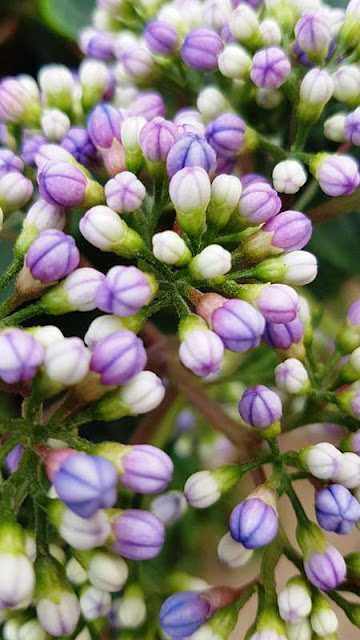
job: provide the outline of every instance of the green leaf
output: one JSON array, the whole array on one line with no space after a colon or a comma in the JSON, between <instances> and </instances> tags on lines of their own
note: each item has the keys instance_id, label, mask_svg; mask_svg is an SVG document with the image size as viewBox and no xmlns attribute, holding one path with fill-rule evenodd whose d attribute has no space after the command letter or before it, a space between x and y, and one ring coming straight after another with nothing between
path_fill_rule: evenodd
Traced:
<instances>
[{"instance_id":1,"label":"green leaf","mask_svg":"<svg viewBox=\"0 0 360 640\"><path fill-rule=\"evenodd\" d=\"M41 13L45 21L56 31L68 37L75 39L77 38L79 30L90 23L91 13L95 7L95 0L40 0L39 4Z\"/></svg>"}]
</instances>

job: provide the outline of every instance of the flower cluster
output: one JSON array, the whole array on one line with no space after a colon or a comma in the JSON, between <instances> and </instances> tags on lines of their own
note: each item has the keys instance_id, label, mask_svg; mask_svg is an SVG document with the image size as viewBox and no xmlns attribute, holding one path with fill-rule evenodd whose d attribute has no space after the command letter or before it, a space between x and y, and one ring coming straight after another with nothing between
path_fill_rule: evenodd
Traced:
<instances>
[{"instance_id":1,"label":"flower cluster","mask_svg":"<svg viewBox=\"0 0 360 640\"><path fill-rule=\"evenodd\" d=\"M360 554L342 555L323 533L349 534L360 520L360 302L353 303L336 337L315 326L317 308L301 287L315 281L317 257L305 249L311 238L313 223L359 204L360 170L350 148L360 146L360 2L351 0L345 11L299 0L190 0L159 3L98 0L91 24L78 35L83 59L74 73L59 63L42 67L36 80L25 74L0 80L0 223L5 229L23 211L12 263L0 277L1 291L14 281L14 291L0 306L0 388L22 400L21 415L14 404L1 421L0 461L6 477L0 494L0 614L4 638L44 640L49 637L94 638L108 626L131 633L145 625L149 640L158 638L159 624L167 638L226 640L235 626L240 608L257 592L257 616L246 637L250 640L334 639L339 623L327 597L340 606L355 625L360 626L359 607L336 591L341 586L358 595ZM224 502L229 524L218 545L218 559L232 569L261 556L260 575L240 589L213 586L187 575L164 543L167 528L197 523L193 509L206 509L236 489L249 472L257 485L241 500ZM297 519L297 550L280 524L278 504L287 495ZM315 522L305 510L292 484L306 478L315 486ZM275 569L284 555L298 571L285 585L276 584ZM130 436L121 428L113 439L97 424L124 420L133 427ZM299 426L306 434L300 452L285 436ZM61 315L82 313L81 330L60 321ZM311 134L323 122L322 149L313 149ZM308 423L342 425L344 432L321 429L312 431ZM93 422L96 436L78 432ZM215 438L208 423L224 433ZM321 204L311 210L309 204L315 196Z\"/></svg>"}]
</instances>

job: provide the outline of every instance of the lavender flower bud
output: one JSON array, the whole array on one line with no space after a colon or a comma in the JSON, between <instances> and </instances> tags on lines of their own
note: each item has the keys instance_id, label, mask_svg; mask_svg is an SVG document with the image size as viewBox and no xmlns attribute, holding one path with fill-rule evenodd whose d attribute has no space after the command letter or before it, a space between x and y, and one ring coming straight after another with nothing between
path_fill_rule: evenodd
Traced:
<instances>
[{"instance_id":1,"label":"lavender flower bud","mask_svg":"<svg viewBox=\"0 0 360 640\"><path fill-rule=\"evenodd\" d=\"M38 80L41 90L46 98L47 104L51 107L55 107L67 112L72 110L75 85L73 76L70 70L63 65L55 64L43 66L40 70Z\"/></svg>"},{"instance_id":2,"label":"lavender flower bud","mask_svg":"<svg viewBox=\"0 0 360 640\"><path fill-rule=\"evenodd\" d=\"M267 18L261 22L259 27L263 42L264 45L268 47L273 46L280 45L282 40L282 33L279 25L275 19L271 18Z\"/></svg>"},{"instance_id":3,"label":"lavender flower bud","mask_svg":"<svg viewBox=\"0 0 360 640\"><path fill-rule=\"evenodd\" d=\"M63 338L53 343L46 349L44 362L44 366L47 376L53 381L62 385L73 385L79 383L88 374L91 355L88 349L84 345L82 339L75 338Z\"/></svg>"},{"instance_id":4,"label":"lavender flower bud","mask_svg":"<svg viewBox=\"0 0 360 640\"><path fill-rule=\"evenodd\" d=\"M134 266L115 266L109 271L104 280L97 289L96 296L96 304L99 309L123 317L131 316L138 312L143 306L149 303L152 297L154 289L154 284L148 275L142 274L144 273Z\"/></svg>"},{"instance_id":5,"label":"lavender flower bud","mask_svg":"<svg viewBox=\"0 0 360 640\"><path fill-rule=\"evenodd\" d=\"M302 164L295 160L286 160L275 165L272 175L273 183L274 187L278 193L283 193L292 194L297 193L302 186L306 183L307 175Z\"/></svg>"},{"instance_id":6,"label":"lavender flower bud","mask_svg":"<svg viewBox=\"0 0 360 640\"><path fill-rule=\"evenodd\" d=\"M139 318L122 319L114 315L102 315L104 316L99 316L92 321L88 328L87 332L84 337L84 342L90 349L92 351L97 343L102 339L111 334L122 329L129 329L134 331L138 331L143 321Z\"/></svg>"},{"instance_id":7,"label":"lavender flower bud","mask_svg":"<svg viewBox=\"0 0 360 640\"><path fill-rule=\"evenodd\" d=\"M120 330L108 336L99 342L95 347L91 358L90 369L101 375L101 383L106 386L120 385L126 383L137 374L144 369L147 357L145 349L141 340L133 332L126 330Z\"/></svg>"},{"instance_id":8,"label":"lavender flower bud","mask_svg":"<svg viewBox=\"0 0 360 640\"><path fill-rule=\"evenodd\" d=\"M315 63L322 63L327 54L331 39L331 35L326 21L319 13L311 12L305 12L298 21L294 30L297 42L300 47L311 61Z\"/></svg>"},{"instance_id":9,"label":"lavender flower bud","mask_svg":"<svg viewBox=\"0 0 360 640\"><path fill-rule=\"evenodd\" d=\"M272 348L275 349L285 350L290 348L293 344L297 344L302 340L304 333L304 324L300 317L296 317L293 321L286 323L273 323L267 322L263 336L264 341Z\"/></svg>"},{"instance_id":10,"label":"lavender flower bud","mask_svg":"<svg viewBox=\"0 0 360 640\"><path fill-rule=\"evenodd\" d=\"M53 501L49 512L50 519L59 530L61 537L70 545L76 549L83 550L89 550L103 545L109 537L111 532L109 523L104 511L98 511L90 518L82 518L78 516L73 512L65 507L60 501Z\"/></svg>"},{"instance_id":11,"label":"lavender flower bud","mask_svg":"<svg viewBox=\"0 0 360 640\"><path fill-rule=\"evenodd\" d=\"M169 456L164 452L156 447L149 445L134 445L125 452L118 461L118 467L121 468L120 473L120 480L122 485L134 492L146 494L160 493L166 488L171 480L173 471L173 464Z\"/></svg>"},{"instance_id":12,"label":"lavender flower bud","mask_svg":"<svg viewBox=\"0 0 360 640\"><path fill-rule=\"evenodd\" d=\"M30 199L33 193L33 186L31 181L17 171L11 171L0 177L0 206L5 214L10 213L18 209L21 209Z\"/></svg>"},{"instance_id":13,"label":"lavender flower bud","mask_svg":"<svg viewBox=\"0 0 360 640\"><path fill-rule=\"evenodd\" d=\"M116 175L115 177L107 182L105 186L105 193L107 205L115 211L123 214L135 211L140 208L145 197L146 193L146 188L137 178L133 173L126 171Z\"/></svg>"},{"instance_id":14,"label":"lavender flower bud","mask_svg":"<svg viewBox=\"0 0 360 640\"><path fill-rule=\"evenodd\" d=\"M213 149L219 154L226 157L230 157L237 156L244 146L246 126L243 120L235 114L231 113L224 113L220 115L207 126L206 131L206 138Z\"/></svg>"},{"instance_id":15,"label":"lavender flower bud","mask_svg":"<svg viewBox=\"0 0 360 640\"><path fill-rule=\"evenodd\" d=\"M0 537L1 541L0 554L0 567L2 578L0 586L0 605L1 609L8 608L13 608L32 598L35 582L35 578L33 566L29 559L25 554L25 536L23 531L20 526L14 523L9 523L5 520L0 526Z\"/></svg>"},{"instance_id":16,"label":"lavender flower bud","mask_svg":"<svg viewBox=\"0 0 360 640\"><path fill-rule=\"evenodd\" d=\"M94 145L100 149L110 149L116 139L119 142L121 142L121 126L124 119L119 110L110 104L106 103L95 106L88 117L87 126L88 133Z\"/></svg>"},{"instance_id":17,"label":"lavender flower bud","mask_svg":"<svg viewBox=\"0 0 360 640\"><path fill-rule=\"evenodd\" d=\"M236 80L243 80L248 77L252 66L252 60L244 48L237 44L228 44L220 54L218 57L218 61L219 69L222 75L228 78Z\"/></svg>"},{"instance_id":18,"label":"lavender flower bud","mask_svg":"<svg viewBox=\"0 0 360 640\"><path fill-rule=\"evenodd\" d=\"M152 53L162 55L168 55L172 53L177 49L179 42L179 37L176 29L171 25L160 20L155 20L148 22L143 33L146 44Z\"/></svg>"},{"instance_id":19,"label":"lavender flower bud","mask_svg":"<svg viewBox=\"0 0 360 640\"><path fill-rule=\"evenodd\" d=\"M256 277L265 282L282 282L293 286L310 284L316 277L317 273L317 261L314 255L306 251L292 251L285 255L274 258L270 258L263 261L254 267Z\"/></svg>"},{"instance_id":20,"label":"lavender flower bud","mask_svg":"<svg viewBox=\"0 0 360 640\"><path fill-rule=\"evenodd\" d=\"M279 88L286 80L291 70L291 64L285 53L279 47L270 47L256 52L253 58L252 67L250 74L251 79L257 87L263 87L274 90Z\"/></svg>"},{"instance_id":21,"label":"lavender flower bud","mask_svg":"<svg viewBox=\"0 0 360 640\"><path fill-rule=\"evenodd\" d=\"M308 579L314 586L323 591L328 591L336 588L345 580L346 574L346 565L344 559L338 550L334 546L326 545L323 552L319 552L314 550L310 551L304 562L305 573Z\"/></svg>"},{"instance_id":22,"label":"lavender flower bud","mask_svg":"<svg viewBox=\"0 0 360 640\"><path fill-rule=\"evenodd\" d=\"M298 251L304 247L310 240L312 233L312 223L303 213L296 211L284 211L275 216L267 222L263 228L263 232L272 234L270 242L272 247L287 252Z\"/></svg>"},{"instance_id":23,"label":"lavender flower bud","mask_svg":"<svg viewBox=\"0 0 360 640\"><path fill-rule=\"evenodd\" d=\"M210 29L198 28L189 32L186 36L181 49L181 54L183 61L190 67L205 72L214 70L218 67L217 58L218 54L223 50L223 43L220 36L214 31Z\"/></svg>"},{"instance_id":24,"label":"lavender flower bud","mask_svg":"<svg viewBox=\"0 0 360 640\"><path fill-rule=\"evenodd\" d=\"M229 23L229 28L232 34L238 41L251 50L259 48L261 46L262 40L257 16L254 10L246 4L240 3L232 13Z\"/></svg>"},{"instance_id":25,"label":"lavender flower bud","mask_svg":"<svg viewBox=\"0 0 360 640\"><path fill-rule=\"evenodd\" d=\"M186 509L187 504L184 495L179 491L170 491L157 497L151 502L150 509L153 514L166 526L171 525L178 521Z\"/></svg>"},{"instance_id":26,"label":"lavender flower bud","mask_svg":"<svg viewBox=\"0 0 360 640\"><path fill-rule=\"evenodd\" d=\"M347 103L351 106L356 107L359 101L360 95L359 83L360 81L360 69L355 65L350 64L338 68L332 76L334 84L333 96L339 101Z\"/></svg>"},{"instance_id":27,"label":"lavender flower bud","mask_svg":"<svg viewBox=\"0 0 360 640\"><path fill-rule=\"evenodd\" d=\"M359 107L347 115L345 120L344 135L344 139L350 142L356 146L360 146L360 107Z\"/></svg>"},{"instance_id":28,"label":"lavender flower bud","mask_svg":"<svg viewBox=\"0 0 360 640\"><path fill-rule=\"evenodd\" d=\"M80 254L76 246L75 241L72 236L65 235L62 231L55 229L50 229L41 232L30 247L26 255L25 264L30 271L33 278L45 283L57 281L63 278L74 270L78 266L80 259Z\"/></svg>"},{"instance_id":29,"label":"lavender flower bud","mask_svg":"<svg viewBox=\"0 0 360 640\"><path fill-rule=\"evenodd\" d=\"M184 240L174 231L167 230L156 234L152 238L153 253L158 260L166 264L179 266L183 266L189 262L191 258L191 254Z\"/></svg>"},{"instance_id":30,"label":"lavender flower bud","mask_svg":"<svg viewBox=\"0 0 360 640\"><path fill-rule=\"evenodd\" d=\"M154 66L154 59L151 53L144 47L138 46L140 47L133 47L122 54L121 61L126 72L131 79L135 82L151 76Z\"/></svg>"},{"instance_id":31,"label":"lavender flower bud","mask_svg":"<svg viewBox=\"0 0 360 640\"><path fill-rule=\"evenodd\" d=\"M47 140L45 137L39 134L35 134L26 138L23 142L21 148L21 156L25 164L31 166L36 166L35 158L41 147L46 144Z\"/></svg>"},{"instance_id":32,"label":"lavender flower bud","mask_svg":"<svg viewBox=\"0 0 360 640\"><path fill-rule=\"evenodd\" d=\"M279 284L265 286L257 295L256 290L253 295L250 289L249 301L255 303L260 312L268 322L278 324L289 323L295 319L299 308L299 299L295 291L287 285Z\"/></svg>"},{"instance_id":33,"label":"lavender flower bud","mask_svg":"<svg viewBox=\"0 0 360 640\"><path fill-rule=\"evenodd\" d=\"M86 620L95 620L104 616L110 612L112 600L110 594L93 586L88 586L82 591L80 599L80 607L82 615Z\"/></svg>"},{"instance_id":34,"label":"lavender flower bud","mask_svg":"<svg viewBox=\"0 0 360 640\"><path fill-rule=\"evenodd\" d=\"M145 560L155 558L161 551L164 540L164 526L156 516L150 512L138 509L130 509L122 512L113 519L112 524L112 532L116 540L112 545L112 549L121 556L134 560Z\"/></svg>"},{"instance_id":35,"label":"lavender flower bud","mask_svg":"<svg viewBox=\"0 0 360 640\"><path fill-rule=\"evenodd\" d=\"M320 154L313 161L311 169L319 183L321 188L327 195L335 197L343 195L349 195L355 191L359 185L360 181L360 175L357 161L351 156L340 154L331 155L325 154Z\"/></svg>"},{"instance_id":36,"label":"lavender flower bud","mask_svg":"<svg viewBox=\"0 0 360 640\"><path fill-rule=\"evenodd\" d=\"M210 200L211 189L209 177L205 170L200 167L186 167L177 172L172 178L169 185L169 192L171 200L176 210L179 223L183 230L192 235L200 233L205 226L205 212Z\"/></svg>"},{"instance_id":37,"label":"lavender flower bud","mask_svg":"<svg viewBox=\"0 0 360 640\"><path fill-rule=\"evenodd\" d=\"M217 334L202 326L206 327L205 323L194 321L190 318L189 324L185 319L184 325L179 327L181 342L179 353L180 360L184 366L190 369L198 376L206 376L219 370L222 364L224 352L224 346Z\"/></svg>"},{"instance_id":38,"label":"lavender flower bud","mask_svg":"<svg viewBox=\"0 0 360 640\"><path fill-rule=\"evenodd\" d=\"M235 541L229 532L221 538L221 539L218 545L217 552L220 561L224 564L231 568L238 568L244 566L249 560L252 557L253 553L252 549L248 549L240 543Z\"/></svg>"},{"instance_id":39,"label":"lavender flower bud","mask_svg":"<svg viewBox=\"0 0 360 640\"><path fill-rule=\"evenodd\" d=\"M17 172L21 173L24 169L24 164L21 158L18 157L14 152L9 149L4 148L0 148L0 177L10 172Z\"/></svg>"},{"instance_id":40,"label":"lavender flower bud","mask_svg":"<svg viewBox=\"0 0 360 640\"><path fill-rule=\"evenodd\" d=\"M334 474L332 478L338 483L349 489L357 488L360 484L360 456L352 452L346 452L342 454L342 455L339 467Z\"/></svg>"},{"instance_id":41,"label":"lavender flower bud","mask_svg":"<svg viewBox=\"0 0 360 640\"><path fill-rule=\"evenodd\" d=\"M96 413L96 417L102 420L115 420L125 415L137 415L151 411L161 403L165 395L165 388L160 378L150 371L142 371L131 379L127 384L123 385L120 389L108 394L98 402L95 409Z\"/></svg>"},{"instance_id":42,"label":"lavender flower bud","mask_svg":"<svg viewBox=\"0 0 360 640\"><path fill-rule=\"evenodd\" d=\"M344 140L347 115L346 113L338 113L326 119L324 123L324 136L328 139L334 142L343 142ZM353 135L349 130L348 134Z\"/></svg>"},{"instance_id":43,"label":"lavender flower bud","mask_svg":"<svg viewBox=\"0 0 360 640\"><path fill-rule=\"evenodd\" d=\"M223 112L228 110L229 106L227 100L218 88L214 86L207 86L199 93L196 104L201 115L207 120L215 118Z\"/></svg>"},{"instance_id":44,"label":"lavender flower bud","mask_svg":"<svg viewBox=\"0 0 360 640\"><path fill-rule=\"evenodd\" d=\"M15 124L20 124L37 125L40 109L37 97L35 97L27 87L16 78L6 77L0 81L0 121L4 123Z\"/></svg>"},{"instance_id":45,"label":"lavender flower bud","mask_svg":"<svg viewBox=\"0 0 360 640\"><path fill-rule=\"evenodd\" d=\"M325 105L330 99L333 93L334 83L332 78L327 71L319 68L315 68L307 72L302 81L300 87L300 92L299 115L301 119L312 122L316 121L320 116Z\"/></svg>"},{"instance_id":46,"label":"lavender flower bud","mask_svg":"<svg viewBox=\"0 0 360 640\"><path fill-rule=\"evenodd\" d=\"M278 214L281 208L281 201L275 190L269 184L261 182L254 182L245 186L243 182L244 189L239 202L238 210L241 218L244 218L247 224L254 225L265 222Z\"/></svg>"},{"instance_id":47,"label":"lavender flower bud","mask_svg":"<svg viewBox=\"0 0 360 640\"><path fill-rule=\"evenodd\" d=\"M12 384L30 380L35 376L37 369L43 361L44 357L44 352L42 346L31 336L25 331L18 329L9 329L0 333L0 350L2 354L2 358L0 366L0 378L8 384Z\"/></svg>"},{"instance_id":48,"label":"lavender flower bud","mask_svg":"<svg viewBox=\"0 0 360 640\"><path fill-rule=\"evenodd\" d=\"M118 254L128 258L136 256L143 246L143 241L137 233L128 227L116 212L110 208L102 205L99 205L88 210L80 221L80 230L83 236L93 245L103 251L110 252L112 251Z\"/></svg>"},{"instance_id":49,"label":"lavender flower bud","mask_svg":"<svg viewBox=\"0 0 360 640\"><path fill-rule=\"evenodd\" d=\"M247 389L242 396L239 403L239 412L242 419L253 427L260 428L266 428L279 421L282 415L282 406L281 401L278 395L263 385L259 385Z\"/></svg>"},{"instance_id":50,"label":"lavender flower bud","mask_svg":"<svg viewBox=\"0 0 360 640\"><path fill-rule=\"evenodd\" d=\"M58 109L45 109L41 117L41 127L43 132L47 139L57 142L61 141L67 133L71 125L69 117L62 111Z\"/></svg>"},{"instance_id":51,"label":"lavender flower bud","mask_svg":"<svg viewBox=\"0 0 360 640\"><path fill-rule=\"evenodd\" d=\"M81 453L76 453L66 458L60 467L54 478L54 485L59 498L75 513L81 517L86 518L93 516L98 509L112 507L116 501L117 495L116 485L117 483L117 476L115 467L106 459Z\"/></svg>"},{"instance_id":52,"label":"lavender flower bud","mask_svg":"<svg viewBox=\"0 0 360 640\"><path fill-rule=\"evenodd\" d=\"M172 146L168 154L166 166L169 177L173 177L176 173L185 167L202 167L208 173L212 173L215 167L216 157L216 153L203 136L192 133L185 133L179 137L177 141Z\"/></svg>"},{"instance_id":53,"label":"lavender flower bud","mask_svg":"<svg viewBox=\"0 0 360 640\"><path fill-rule=\"evenodd\" d=\"M279 612L282 619L292 624L297 624L307 617L310 613L312 608L311 592L303 577L297 576L288 581L285 587L278 595L278 602Z\"/></svg>"},{"instance_id":54,"label":"lavender flower bud","mask_svg":"<svg viewBox=\"0 0 360 640\"><path fill-rule=\"evenodd\" d=\"M180 592L169 597L162 606L160 613L160 623L162 628L165 633L174 638L178 638L182 639L191 635L205 623L212 613L211 605L208 599L204 595L190 592Z\"/></svg>"},{"instance_id":55,"label":"lavender flower bud","mask_svg":"<svg viewBox=\"0 0 360 640\"><path fill-rule=\"evenodd\" d=\"M300 459L304 467L314 476L322 480L327 480L334 479L339 470L340 470L343 458L343 454L331 444L327 442L323 442L315 445L307 447L300 452Z\"/></svg>"},{"instance_id":56,"label":"lavender flower bud","mask_svg":"<svg viewBox=\"0 0 360 640\"><path fill-rule=\"evenodd\" d=\"M39 190L42 197L51 204L67 207L84 206L90 206L101 203L104 199L102 186L96 182L89 179L81 169L69 163L65 162L50 161L45 164L41 170L38 177L39 183Z\"/></svg>"},{"instance_id":57,"label":"lavender flower bud","mask_svg":"<svg viewBox=\"0 0 360 640\"><path fill-rule=\"evenodd\" d=\"M270 543L276 535L278 530L278 516L276 510L275 497L272 491L264 487L260 487L243 501L235 507L230 516L230 532L233 539L242 544L245 548L250 549L260 548Z\"/></svg>"},{"instance_id":58,"label":"lavender flower bud","mask_svg":"<svg viewBox=\"0 0 360 640\"><path fill-rule=\"evenodd\" d=\"M49 161L63 162L72 164L74 163L74 159L70 152L64 149L58 144L45 144L40 145L35 155L35 164L40 171Z\"/></svg>"},{"instance_id":59,"label":"lavender flower bud","mask_svg":"<svg viewBox=\"0 0 360 640\"><path fill-rule=\"evenodd\" d=\"M265 329L265 322L262 316L253 305L241 300L232 299L227 301L213 312L211 316L211 322L212 328L219 336L227 349L236 352L244 352L250 349L256 348L260 343L260 339Z\"/></svg>"},{"instance_id":60,"label":"lavender flower bud","mask_svg":"<svg viewBox=\"0 0 360 640\"><path fill-rule=\"evenodd\" d=\"M194 278L199 280L215 278L223 275L231 270L231 253L223 248L221 245L212 244L206 247L196 256L190 261L189 268L190 272Z\"/></svg>"},{"instance_id":61,"label":"lavender flower bud","mask_svg":"<svg viewBox=\"0 0 360 640\"><path fill-rule=\"evenodd\" d=\"M335 484L316 492L315 504L317 521L323 529L343 535L348 533L354 528L356 521L360 519L360 504L347 488L339 484Z\"/></svg>"},{"instance_id":62,"label":"lavender flower bud","mask_svg":"<svg viewBox=\"0 0 360 640\"><path fill-rule=\"evenodd\" d=\"M131 114L135 116L143 118L147 121L150 121L156 117L165 117L166 113L166 107L162 95L156 91L141 91L143 92L138 92L131 104Z\"/></svg>"},{"instance_id":63,"label":"lavender flower bud","mask_svg":"<svg viewBox=\"0 0 360 640\"><path fill-rule=\"evenodd\" d=\"M23 444L18 444L8 454L5 459L5 466L7 470L10 474L14 473L17 469L20 463L23 453Z\"/></svg>"},{"instance_id":64,"label":"lavender flower bud","mask_svg":"<svg viewBox=\"0 0 360 640\"><path fill-rule=\"evenodd\" d=\"M141 130L139 138L140 147L144 156L149 163L154 163L165 162L178 136L178 129L174 123L161 117L156 117L147 123ZM183 164L179 169L186 165Z\"/></svg>"},{"instance_id":65,"label":"lavender flower bud","mask_svg":"<svg viewBox=\"0 0 360 640\"><path fill-rule=\"evenodd\" d=\"M93 586L106 592L111 593L119 591L124 585L126 583L128 576L128 567L123 559L107 552L98 551L93 553L87 567L87 573L89 580Z\"/></svg>"},{"instance_id":66,"label":"lavender flower bud","mask_svg":"<svg viewBox=\"0 0 360 640\"><path fill-rule=\"evenodd\" d=\"M86 129L81 127L71 127L61 142L61 146L70 152L77 162L86 167L90 167L97 161L97 149L93 144L89 135Z\"/></svg>"},{"instance_id":67,"label":"lavender flower bud","mask_svg":"<svg viewBox=\"0 0 360 640\"><path fill-rule=\"evenodd\" d=\"M41 232L51 229L55 229L62 231L66 222L65 212L61 207L50 204L39 198L29 209L23 223L23 228L16 242L16 250L19 254L23 255L27 252L31 245Z\"/></svg>"},{"instance_id":68,"label":"lavender flower bud","mask_svg":"<svg viewBox=\"0 0 360 640\"><path fill-rule=\"evenodd\" d=\"M303 364L298 360L294 358L289 358L275 368L275 380L277 387L281 390L291 394L300 395L308 392L310 388L310 384L308 374Z\"/></svg>"},{"instance_id":69,"label":"lavender flower bud","mask_svg":"<svg viewBox=\"0 0 360 640\"><path fill-rule=\"evenodd\" d=\"M79 44L82 51L87 57L99 60L110 61L113 59L113 39L111 34L98 31L91 28L84 28L79 35Z\"/></svg>"},{"instance_id":70,"label":"lavender flower bud","mask_svg":"<svg viewBox=\"0 0 360 640\"><path fill-rule=\"evenodd\" d=\"M204 127L203 120L202 116L200 112L193 108L182 108L174 115L173 120L177 127L179 132L186 132L189 130L190 132L197 133L203 135L204 131Z\"/></svg>"}]
</instances>

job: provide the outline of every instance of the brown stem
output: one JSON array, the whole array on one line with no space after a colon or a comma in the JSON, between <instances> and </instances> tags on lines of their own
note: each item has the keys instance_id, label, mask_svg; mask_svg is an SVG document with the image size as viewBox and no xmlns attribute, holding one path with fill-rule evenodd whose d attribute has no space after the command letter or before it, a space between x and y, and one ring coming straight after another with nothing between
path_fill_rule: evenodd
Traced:
<instances>
[{"instance_id":1,"label":"brown stem","mask_svg":"<svg viewBox=\"0 0 360 640\"><path fill-rule=\"evenodd\" d=\"M354 211L359 207L360 201L360 187L354 193L348 196L335 197L307 211L307 216L315 223L322 222L333 218L338 215Z\"/></svg>"}]
</instances>

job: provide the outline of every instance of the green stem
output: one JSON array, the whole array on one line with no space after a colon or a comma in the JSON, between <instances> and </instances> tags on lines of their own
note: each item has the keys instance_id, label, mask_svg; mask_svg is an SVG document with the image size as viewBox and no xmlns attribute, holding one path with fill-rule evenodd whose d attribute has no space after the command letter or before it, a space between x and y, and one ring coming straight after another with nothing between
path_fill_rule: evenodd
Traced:
<instances>
[{"instance_id":1,"label":"green stem","mask_svg":"<svg viewBox=\"0 0 360 640\"><path fill-rule=\"evenodd\" d=\"M306 212L308 217L315 223L325 221L333 218L338 215L356 211L359 207L360 203L360 187L354 193L348 196L343 196L329 199L320 205L311 209Z\"/></svg>"},{"instance_id":2,"label":"green stem","mask_svg":"<svg viewBox=\"0 0 360 640\"><path fill-rule=\"evenodd\" d=\"M12 314L6 318L0 321L0 326L11 326L20 324L25 321L44 312L41 301L36 302Z\"/></svg>"},{"instance_id":3,"label":"green stem","mask_svg":"<svg viewBox=\"0 0 360 640\"><path fill-rule=\"evenodd\" d=\"M287 152L271 142L266 138L260 134L258 134L259 146L258 148L261 150L267 151L278 160L283 160L288 158L289 156L288 152Z\"/></svg>"},{"instance_id":4,"label":"green stem","mask_svg":"<svg viewBox=\"0 0 360 640\"><path fill-rule=\"evenodd\" d=\"M225 278L229 280L233 280L235 281L239 279L250 278L254 278L256 275L256 270L252 268L248 269L246 269L229 273L229 274L225 275Z\"/></svg>"},{"instance_id":5,"label":"green stem","mask_svg":"<svg viewBox=\"0 0 360 640\"><path fill-rule=\"evenodd\" d=\"M20 256L15 255L11 263L3 273L0 278L0 290L4 289L16 275L19 272L23 265L23 257L18 257Z\"/></svg>"},{"instance_id":6,"label":"green stem","mask_svg":"<svg viewBox=\"0 0 360 640\"><path fill-rule=\"evenodd\" d=\"M312 179L307 186L303 191L295 203L294 210L301 211L306 210L307 205L312 201L319 188L318 182L314 179Z\"/></svg>"},{"instance_id":7,"label":"green stem","mask_svg":"<svg viewBox=\"0 0 360 640\"><path fill-rule=\"evenodd\" d=\"M264 587L264 605L266 608L276 604L277 599L276 590L275 569L283 551L283 544L280 536L278 535L272 543L266 547L263 555L260 572L261 581Z\"/></svg>"},{"instance_id":8,"label":"green stem","mask_svg":"<svg viewBox=\"0 0 360 640\"><path fill-rule=\"evenodd\" d=\"M309 520L297 495L292 486L291 482L288 477L284 473L283 480L285 479L286 488L286 492L292 504L294 511L299 522L299 524L306 525L308 524Z\"/></svg>"}]
</instances>

